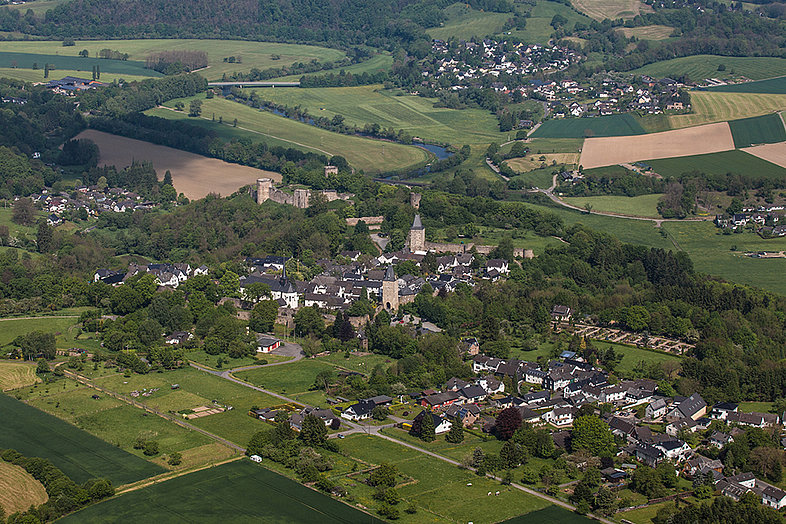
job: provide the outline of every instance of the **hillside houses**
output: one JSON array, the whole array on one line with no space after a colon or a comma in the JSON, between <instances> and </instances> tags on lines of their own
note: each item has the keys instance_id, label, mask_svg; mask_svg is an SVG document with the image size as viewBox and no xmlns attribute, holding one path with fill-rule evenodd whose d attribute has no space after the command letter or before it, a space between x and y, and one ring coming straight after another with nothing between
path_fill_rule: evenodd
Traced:
<instances>
[{"instance_id":1,"label":"hillside houses","mask_svg":"<svg viewBox=\"0 0 786 524\"><path fill-rule=\"evenodd\" d=\"M132 263L128 267L126 271L118 271L101 268L96 271L93 278L94 282L103 282L110 285L116 286L124 283L136 275L148 273L154 275L159 286L175 288L190 277L197 275L205 275L209 272L207 266L201 266L197 268L192 268L188 263L182 263L168 264L170 263L140 265Z\"/></svg>"},{"instance_id":2,"label":"hillside houses","mask_svg":"<svg viewBox=\"0 0 786 524\"><path fill-rule=\"evenodd\" d=\"M52 226L61 224L64 216L79 216L83 219L94 218L105 212L116 213L124 213L128 211L153 209L159 205L154 202L150 201L135 193L122 188L112 187L101 189L97 186L79 186L72 193L62 192L56 192L50 188L45 188L40 192L29 196L36 208L50 214L48 220Z\"/></svg>"}]
</instances>

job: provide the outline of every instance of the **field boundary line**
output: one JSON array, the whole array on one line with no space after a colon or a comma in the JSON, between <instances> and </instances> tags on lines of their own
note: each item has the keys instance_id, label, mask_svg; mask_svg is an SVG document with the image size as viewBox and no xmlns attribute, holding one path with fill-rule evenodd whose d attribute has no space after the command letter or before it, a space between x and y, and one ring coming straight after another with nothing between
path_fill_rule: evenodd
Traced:
<instances>
[{"instance_id":1,"label":"field boundary line","mask_svg":"<svg viewBox=\"0 0 786 524\"><path fill-rule=\"evenodd\" d=\"M169 471L158 476L149 478L134 484L129 484L124 486L120 486L115 492L116 496L131 492L164 482L186 475L235 461L241 460L245 457L242 455L239 455L217 462L199 465L188 469L177 471Z\"/></svg>"}]
</instances>

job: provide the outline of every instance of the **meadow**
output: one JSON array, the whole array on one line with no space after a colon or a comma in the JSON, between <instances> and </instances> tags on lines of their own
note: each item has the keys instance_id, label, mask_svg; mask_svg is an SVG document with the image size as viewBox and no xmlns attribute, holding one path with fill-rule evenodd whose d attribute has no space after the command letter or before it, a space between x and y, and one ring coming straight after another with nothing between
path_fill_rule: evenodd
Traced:
<instances>
[{"instance_id":1,"label":"meadow","mask_svg":"<svg viewBox=\"0 0 786 524\"><path fill-rule=\"evenodd\" d=\"M752 82L729 85L715 87L707 89L713 92L744 93L786 94L786 75L773 78Z\"/></svg>"},{"instance_id":2,"label":"meadow","mask_svg":"<svg viewBox=\"0 0 786 524\"><path fill-rule=\"evenodd\" d=\"M635 37L640 40L663 40L669 38L674 33L675 29L672 27L661 25L651 25L647 26L644 26L628 28L624 27L620 29L626 38Z\"/></svg>"},{"instance_id":3,"label":"meadow","mask_svg":"<svg viewBox=\"0 0 786 524\"><path fill-rule=\"evenodd\" d=\"M339 134L253 108L243 104L222 98L205 99L201 94L203 119L210 120L214 127L220 128L225 126L211 120L222 118L227 124L237 118L239 127L258 135L255 140L267 141L267 136L287 142L289 147L312 149L329 156L338 155L344 156L352 166L367 173L376 173L410 168L428 161L429 154L420 148L389 142ZM166 105L171 108L179 101L188 106L191 98L168 101ZM182 118L188 118L184 113Z\"/></svg>"},{"instance_id":4,"label":"meadow","mask_svg":"<svg viewBox=\"0 0 786 524\"><path fill-rule=\"evenodd\" d=\"M633 18L641 13L648 13L652 12L652 8L637 0L573 0L572 3L574 7L583 13L596 20L600 21L607 19L615 20L619 18Z\"/></svg>"},{"instance_id":5,"label":"meadow","mask_svg":"<svg viewBox=\"0 0 786 524\"><path fill-rule=\"evenodd\" d=\"M622 354L623 358L615 369L622 372L631 373L637 364L643 361L650 363L654 362L658 363L675 361L679 362L680 358L676 356L661 352L647 350L625 345L602 341L593 340L592 343L595 347L602 349L613 347L615 351Z\"/></svg>"},{"instance_id":6,"label":"meadow","mask_svg":"<svg viewBox=\"0 0 786 524\"><path fill-rule=\"evenodd\" d=\"M663 194L648 194L633 197L610 195L582 197L566 197L562 199L567 203L576 206L584 208L588 203L591 207L592 211L596 211L616 213L627 215L658 218L660 216L657 210L657 203Z\"/></svg>"},{"instance_id":7,"label":"meadow","mask_svg":"<svg viewBox=\"0 0 786 524\"><path fill-rule=\"evenodd\" d=\"M31 505L40 505L48 500L48 496L44 486L21 467L4 461L0 461L0 508L8 515L18 511L23 512L29 509Z\"/></svg>"},{"instance_id":8,"label":"meadow","mask_svg":"<svg viewBox=\"0 0 786 524\"><path fill-rule=\"evenodd\" d=\"M256 91L260 98L277 104L307 108L313 116L332 118L337 114L344 116L346 123L362 127L368 123L376 123L385 128L404 129L407 133L425 140L458 145L503 141L506 135L498 131L498 122L494 115L482 109L468 109L458 110L434 107L435 99L396 93L384 90L381 85L355 87L292 89L261 89Z\"/></svg>"},{"instance_id":9,"label":"meadow","mask_svg":"<svg viewBox=\"0 0 786 524\"><path fill-rule=\"evenodd\" d=\"M4 6L12 10L20 10L25 12L29 9L33 11L36 15L40 15L62 3L67 0L36 0L32 1L28 1L15 4L11 4Z\"/></svg>"},{"instance_id":10,"label":"meadow","mask_svg":"<svg viewBox=\"0 0 786 524\"><path fill-rule=\"evenodd\" d=\"M606 137L636 135L644 134L646 132L631 114L618 114L608 116L589 118L570 118L547 120L529 136L533 138L571 138Z\"/></svg>"},{"instance_id":11,"label":"meadow","mask_svg":"<svg viewBox=\"0 0 786 524\"><path fill-rule=\"evenodd\" d=\"M134 491L99 503L62 519L62 523L104 523L125 522L129 523L168 522L214 522L218 520L226 522L276 522L329 523L383 522L376 518L251 462L243 459L192 473Z\"/></svg>"},{"instance_id":12,"label":"meadow","mask_svg":"<svg viewBox=\"0 0 786 524\"><path fill-rule=\"evenodd\" d=\"M743 151L733 150L723 152L674 158L648 160L647 164L651 166L653 171L664 177L679 176L685 173L698 172L710 175L723 175L730 173L759 178L767 178L780 179L786 177L786 169L767 161L756 157Z\"/></svg>"},{"instance_id":13,"label":"meadow","mask_svg":"<svg viewBox=\"0 0 786 524\"><path fill-rule=\"evenodd\" d=\"M442 10L448 19L439 27L431 28L426 31L433 38L446 40L452 37L463 39L469 39L475 37L483 37L499 33L509 17L509 13L499 13L478 11L463 3L455 3Z\"/></svg>"},{"instance_id":14,"label":"meadow","mask_svg":"<svg viewBox=\"0 0 786 524\"><path fill-rule=\"evenodd\" d=\"M365 72L372 73L386 71L390 71L393 61L393 56L386 54L379 53L360 63L350 65L345 67L323 70L310 75L323 75L331 73L337 74L343 71L354 74L360 74ZM287 81L299 81L303 75L287 75L289 76L278 77L270 80Z\"/></svg>"},{"instance_id":15,"label":"meadow","mask_svg":"<svg viewBox=\"0 0 786 524\"><path fill-rule=\"evenodd\" d=\"M669 125L673 129L695 126L707 123L721 122L763 115L786 109L786 94L733 93L710 91L691 91L692 113L666 116ZM661 115L655 115L663 119Z\"/></svg>"},{"instance_id":16,"label":"meadow","mask_svg":"<svg viewBox=\"0 0 786 524\"><path fill-rule=\"evenodd\" d=\"M586 25L590 24L592 20L588 17L576 11L569 6L559 2L555 2L547 0L537 0L531 11L530 15L527 19L525 28L521 30L512 30L511 34L527 42L544 44L548 42L554 31L550 24L554 16L558 14L567 20L566 27L573 27L578 22Z\"/></svg>"},{"instance_id":17,"label":"meadow","mask_svg":"<svg viewBox=\"0 0 786 524\"><path fill-rule=\"evenodd\" d=\"M140 480L164 472L159 466L124 451L66 422L6 395L0 395L0 410L3 414L3 430L0 434L0 448L13 448L26 455L47 458L78 483L96 477L104 477L110 479L116 486Z\"/></svg>"},{"instance_id":18,"label":"meadow","mask_svg":"<svg viewBox=\"0 0 786 524\"><path fill-rule=\"evenodd\" d=\"M535 187L545 189L550 188L553 182L553 175L554 167L549 167L538 169L526 170L528 162L517 162L518 159L512 159L505 162L510 167L521 174L510 178L511 180L524 185L523 187Z\"/></svg>"},{"instance_id":19,"label":"meadow","mask_svg":"<svg viewBox=\"0 0 786 524\"><path fill-rule=\"evenodd\" d=\"M24 53L31 56L42 55L39 59L28 60L30 68L33 61L38 61L40 68L45 62L44 55L56 57L52 63L65 69L67 64L89 61L100 65L103 81L105 72L109 73L121 68L120 73L132 73L128 69L141 67L142 71L135 74L147 76L162 76L154 70L144 69L145 59L150 53L164 51L205 51L208 55L208 68L200 70L201 74L210 80L219 80L225 74L236 72L249 72L252 68L261 69L288 66L298 62L309 62L314 59L323 62L334 61L344 58L345 54L339 50L307 45L233 40L189 39L130 39L118 40L76 41L74 46L63 47L61 41L10 41L0 42L0 64L7 68L3 55L10 53ZM98 52L106 47L129 55L128 61L97 59ZM78 53L84 49L88 50L90 59L79 58ZM231 56L242 58L240 63L223 62ZM74 66L74 69L91 70L91 64L87 68ZM24 67L22 61L18 60L20 67Z\"/></svg>"},{"instance_id":20,"label":"meadow","mask_svg":"<svg viewBox=\"0 0 786 524\"><path fill-rule=\"evenodd\" d=\"M0 360L0 391L5 391L31 385L40 381L35 372L36 367L35 363L10 360Z\"/></svg>"},{"instance_id":21,"label":"meadow","mask_svg":"<svg viewBox=\"0 0 786 524\"><path fill-rule=\"evenodd\" d=\"M18 68L37 72L43 77L44 64L54 65L55 70L50 72L50 78L59 78L61 74L58 69L82 71L82 75L91 74L93 66L98 66L103 76L104 72L120 75L131 75L147 77L162 77L162 73L149 69L145 69L145 61L129 60L125 61L94 58L83 58L76 55L76 50L72 55L32 53L30 49L26 49L22 52L10 51L6 50L0 41L0 68ZM60 49L74 49L61 47Z\"/></svg>"},{"instance_id":22,"label":"meadow","mask_svg":"<svg viewBox=\"0 0 786 524\"><path fill-rule=\"evenodd\" d=\"M40 318L0 319L0 346L6 345L10 343L18 336L26 334L32 331L41 331L47 333L54 333L56 337L56 347L61 348L72 347L75 341L75 336L76 332L74 328L79 317L72 316L56 317L50 317Z\"/></svg>"},{"instance_id":23,"label":"meadow","mask_svg":"<svg viewBox=\"0 0 786 524\"><path fill-rule=\"evenodd\" d=\"M714 55L695 55L656 62L634 70L633 73L652 76L656 78L686 76L693 82L700 82L707 78L725 79L735 77L743 76L752 80L761 80L780 75L786 75L786 59L770 57L733 57ZM726 71L718 71L718 66L725 66ZM712 91L720 91L725 89L715 88Z\"/></svg>"},{"instance_id":24,"label":"meadow","mask_svg":"<svg viewBox=\"0 0 786 524\"><path fill-rule=\"evenodd\" d=\"M532 154L567 153L579 153L583 146L584 138L535 138L529 137L525 142L529 147Z\"/></svg>"},{"instance_id":25,"label":"meadow","mask_svg":"<svg viewBox=\"0 0 786 524\"><path fill-rule=\"evenodd\" d=\"M772 113L762 116L730 121L729 124L736 148L743 148L755 145L769 143L774 143L786 141L786 130L780 114L776 113Z\"/></svg>"},{"instance_id":26,"label":"meadow","mask_svg":"<svg viewBox=\"0 0 786 524\"><path fill-rule=\"evenodd\" d=\"M50 71L49 78L44 78L44 72L42 68L38 70L6 67L0 68L0 78L9 78L34 83L47 82L54 79L60 79L66 76L70 76L88 79L92 79L92 69L85 70L57 69ZM117 81L140 81L149 78L150 76L112 73L106 73L102 71L100 81L106 83L111 83Z\"/></svg>"}]
</instances>

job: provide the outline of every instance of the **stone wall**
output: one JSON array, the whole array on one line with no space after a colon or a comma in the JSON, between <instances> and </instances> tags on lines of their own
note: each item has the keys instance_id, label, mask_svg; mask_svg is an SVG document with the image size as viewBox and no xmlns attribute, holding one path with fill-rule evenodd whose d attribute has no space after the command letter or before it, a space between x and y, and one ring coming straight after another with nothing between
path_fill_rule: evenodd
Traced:
<instances>
[{"instance_id":1,"label":"stone wall","mask_svg":"<svg viewBox=\"0 0 786 524\"><path fill-rule=\"evenodd\" d=\"M471 251L473 247L478 254L488 255L498 246L478 245L471 242L463 244L426 242L426 250L431 251L459 254ZM533 250L521 248L514 248L514 257L534 258Z\"/></svg>"},{"instance_id":2,"label":"stone wall","mask_svg":"<svg viewBox=\"0 0 786 524\"><path fill-rule=\"evenodd\" d=\"M257 203L261 204L267 200L271 200L280 204L285 204L304 209L309 207L312 191L300 188L294 190L292 195L274 187L272 179L263 178L257 180ZM322 190L317 192L322 194L328 202L339 200L350 200L354 195L346 193L339 193L335 190Z\"/></svg>"}]
</instances>

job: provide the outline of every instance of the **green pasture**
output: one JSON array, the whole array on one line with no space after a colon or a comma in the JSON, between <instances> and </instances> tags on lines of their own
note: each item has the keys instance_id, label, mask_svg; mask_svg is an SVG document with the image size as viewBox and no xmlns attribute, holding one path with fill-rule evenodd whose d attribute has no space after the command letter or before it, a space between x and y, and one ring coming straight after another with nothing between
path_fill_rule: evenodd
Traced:
<instances>
[{"instance_id":1,"label":"green pasture","mask_svg":"<svg viewBox=\"0 0 786 524\"><path fill-rule=\"evenodd\" d=\"M562 199L567 203L583 208L587 205L591 206L592 211L596 211L616 213L627 215L658 218L660 216L657 210L657 203L663 194L647 194L633 197L605 195L601 196L577 197L566 197Z\"/></svg>"},{"instance_id":2,"label":"green pasture","mask_svg":"<svg viewBox=\"0 0 786 524\"><path fill-rule=\"evenodd\" d=\"M428 29L427 33L433 38L445 40L451 38L468 39L493 35L502 31L504 24L511 14L479 11L472 8L467 3L455 3L442 10L447 19L438 27Z\"/></svg>"},{"instance_id":3,"label":"green pasture","mask_svg":"<svg viewBox=\"0 0 786 524\"><path fill-rule=\"evenodd\" d=\"M360 74L365 72L370 73L375 73L385 71L390 71L394 59L391 55L379 53L369 59L362 62L344 67L318 71L319 72L311 73L305 76L318 76L332 73L337 74L343 71L354 74ZM289 76L279 77L270 80L285 81L299 81L303 75L287 75Z\"/></svg>"},{"instance_id":4,"label":"green pasture","mask_svg":"<svg viewBox=\"0 0 786 524\"><path fill-rule=\"evenodd\" d=\"M532 154L563 153L577 153L582 149L584 140L583 138L546 138L537 137L535 138L529 138L525 141L530 148Z\"/></svg>"},{"instance_id":5,"label":"green pasture","mask_svg":"<svg viewBox=\"0 0 786 524\"><path fill-rule=\"evenodd\" d=\"M664 177L676 177L686 173L698 172L708 175L724 175L730 173L757 179L763 178L780 179L786 177L786 169L777 165L739 150L683 157L664 159L648 160L644 163L652 167L653 171Z\"/></svg>"},{"instance_id":6,"label":"green pasture","mask_svg":"<svg viewBox=\"0 0 786 524\"><path fill-rule=\"evenodd\" d=\"M512 177L510 181L523 182L527 185L524 187L534 187L546 189L550 188L553 182L553 175L554 167L547 167L549 168L538 169L531 171Z\"/></svg>"},{"instance_id":7,"label":"green pasture","mask_svg":"<svg viewBox=\"0 0 786 524\"><path fill-rule=\"evenodd\" d=\"M622 136L645 134L644 129L631 114L617 114L608 116L581 118L569 118L549 120L543 123L530 137L536 138L576 138Z\"/></svg>"},{"instance_id":8,"label":"green pasture","mask_svg":"<svg viewBox=\"0 0 786 524\"><path fill-rule=\"evenodd\" d=\"M104 477L110 479L116 486L140 480L164 472L162 468L129 453L53 416L5 395L0 395L0 410L3 414L3 429L0 433L0 448L13 448L28 456L47 458L78 483L96 477Z\"/></svg>"},{"instance_id":9,"label":"green pasture","mask_svg":"<svg viewBox=\"0 0 786 524\"><path fill-rule=\"evenodd\" d=\"M708 88L709 91L720 92L747 93L783 94L786 94L786 76L779 76L779 77L739 84L734 84Z\"/></svg>"},{"instance_id":10,"label":"green pasture","mask_svg":"<svg viewBox=\"0 0 786 524\"><path fill-rule=\"evenodd\" d=\"M47 333L53 333L56 337L56 344L58 348L66 348L80 344L74 340L75 333L75 329L72 329L78 321L78 317L48 317L46 318L40 318L0 319L0 346L10 344L17 336L24 335L32 331L41 331Z\"/></svg>"},{"instance_id":11,"label":"green pasture","mask_svg":"<svg viewBox=\"0 0 786 524\"><path fill-rule=\"evenodd\" d=\"M25 13L29 9L33 11L37 15L43 15L47 10L52 9L58 5L66 1L67 0L33 0L18 4L11 4L4 6L12 10L19 10Z\"/></svg>"},{"instance_id":12,"label":"green pasture","mask_svg":"<svg viewBox=\"0 0 786 524\"><path fill-rule=\"evenodd\" d=\"M66 76L72 76L81 78L92 79L92 69L84 70L55 69L51 71L48 79L44 79L44 72L42 68L37 70L18 68L2 67L0 70L0 78L9 78L33 83L48 82L49 80L60 79ZM102 68L100 82L111 83L117 81L140 81L151 77L147 75L105 73Z\"/></svg>"},{"instance_id":13,"label":"green pasture","mask_svg":"<svg viewBox=\"0 0 786 524\"><path fill-rule=\"evenodd\" d=\"M490 112L479 109L467 109L459 110L434 107L436 100L410 95L393 93L383 89L381 85L354 87L293 89L281 88L269 88L256 90L261 99L292 107L297 106L308 109L312 116L332 118L337 114L344 116L346 123L362 127L369 123L375 123L384 128L402 129L414 136L427 140L461 145L504 141L506 135L499 132L497 119Z\"/></svg>"},{"instance_id":14,"label":"green pasture","mask_svg":"<svg viewBox=\"0 0 786 524\"><path fill-rule=\"evenodd\" d=\"M63 523L113 523L122 521L127 523L170 522L252 522L333 523L382 522L377 518L253 463L247 458L182 476L107 500L64 518Z\"/></svg>"},{"instance_id":15,"label":"green pasture","mask_svg":"<svg viewBox=\"0 0 786 524\"><path fill-rule=\"evenodd\" d=\"M36 232L36 226L26 226L15 223L12 219L13 215L13 211L12 207L6 207L7 203L5 207L0 207L0 225L3 225L9 228L9 232L10 236L29 235L34 235ZM36 210L34 220L36 221L45 214L43 212ZM2 344L2 340L0 337L0 344Z\"/></svg>"},{"instance_id":16,"label":"green pasture","mask_svg":"<svg viewBox=\"0 0 786 524\"><path fill-rule=\"evenodd\" d=\"M522 30L512 30L511 34L528 43L535 43L544 44L548 42L554 30L550 24L554 16L558 14L567 19L566 28L572 28L578 22L588 25L593 21L591 19L576 11L569 6L562 3L545 0L537 0L530 13L530 17L526 19L526 27Z\"/></svg>"},{"instance_id":17,"label":"green pasture","mask_svg":"<svg viewBox=\"0 0 786 524\"><path fill-rule=\"evenodd\" d=\"M94 58L84 58L77 56L75 51L72 55L57 54L33 53L32 49L26 48L24 52L6 50L4 43L0 41L0 68L19 68L33 71L34 65L43 80L44 64L54 65L55 70L50 70L49 78L60 78L58 69L82 71L81 76L91 75L93 66L98 66L102 74L102 81L104 72L120 75L132 75L150 77L159 77L164 75L150 69L146 69L144 61L129 60L125 61ZM73 49L60 47L60 49Z\"/></svg>"},{"instance_id":18,"label":"green pasture","mask_svg":"<svg viewBox=\"0 0 786 524\"><path fill-rule=\"evenodd\" d=\"M699 82L707 78L727 79L727 78L743 76L753 80L761 80L780 75L786 75L786 59L770 57L733 57L713 55L694 55L649 64L633 71L634 74L640 74L652 76L656 78L686 76L694 82ZM719 65L725 65L726 71L718 71ZM725 90L716 87L714 90Z\"/></svg>"},{"instance_id":19,"label":"green pasture","mask_svg":"<svg viewBox=\"0 0 786 524\"><path fill-rule=\"evenodd\" d=\"M730 121L729 126L734 140L735 148L742 148L765 143L774 143L786 141L786 130L780 114L776 113L755 117Z\"/></svg>"},{"instance_id":20,"label":"green pasture","mask_svg":"<svg viewBox=\"0 0 786 524\"><path fill-rule=\"evenodd\" d=\"M593 340L592 344L597 347L604 350L612 346L617 353L621 353L623 357L616 369L618 371L630 373L640 361L644 361L648 363L679 362L680 358L678 356L656 351L647 350L625 345L602 341Z\"/></svg>"},{"instance_id":21,"label":"green pasture","mask_svg":"<svg viewBox=\"0 0 786 524\"><path fill-rule=\"evenodd\" d=\"M421 148L383 141L339 134L253 108L243 104L222 98L207 99L200 95L202 102L202 119L211 124L217 130L231 124L236 117L239 127L257 135L256 140L267 141L271 138L286 142L289 147L306 148L331 156L342 155L356 168L371 173L411 168L428 160L429 154ZM179 101L188 106L192 98L170 100L166 105L171 108ZM218 123L219 118L223 118L224 125ZM190 117L188 121L200 121ZM216 121L211 121L214 114Z\"/></svg>"},{"instance_id":22,"label":"green pasture","mask_svg":"<svg viewBox=\"0 0 786 524\"><path fill-rule=\"evenodd\" d=\"M60 61L96 61L101 67L103 81L105 72L113 72L111 68L122 68L133 62L140 64L143 68L146 57L153 52L168 51L205 51L208 56L208 68L199 72L210 80L219 80L225 74L236 72L249 72L252 68L261 69L288 66L298 62L309 62L315 59L321 62L335 61L343 58L345 54L339 50L307 45L235 40L185 39L130 39L118 40L76 41L74 46L63 47L61 41L0 41L0 64L2 64L2 56L7 53L24 53L56 56L55 66L66 68ZM103 60L96 59L100 50L106 48L129 54L129 61ZM82 59L77 54L84 49L88 50L90 59ZM241 63L223 62L231 56L240 57ZM144 76L161 76L152 70L144 70ZM39 66L43 67L43 59L38 59ZM275 54L280 59L272 59ZM87 72L92 69L88 65ZM21 61L18 66L23 67Z\"/></svg>"}]
</instances>

